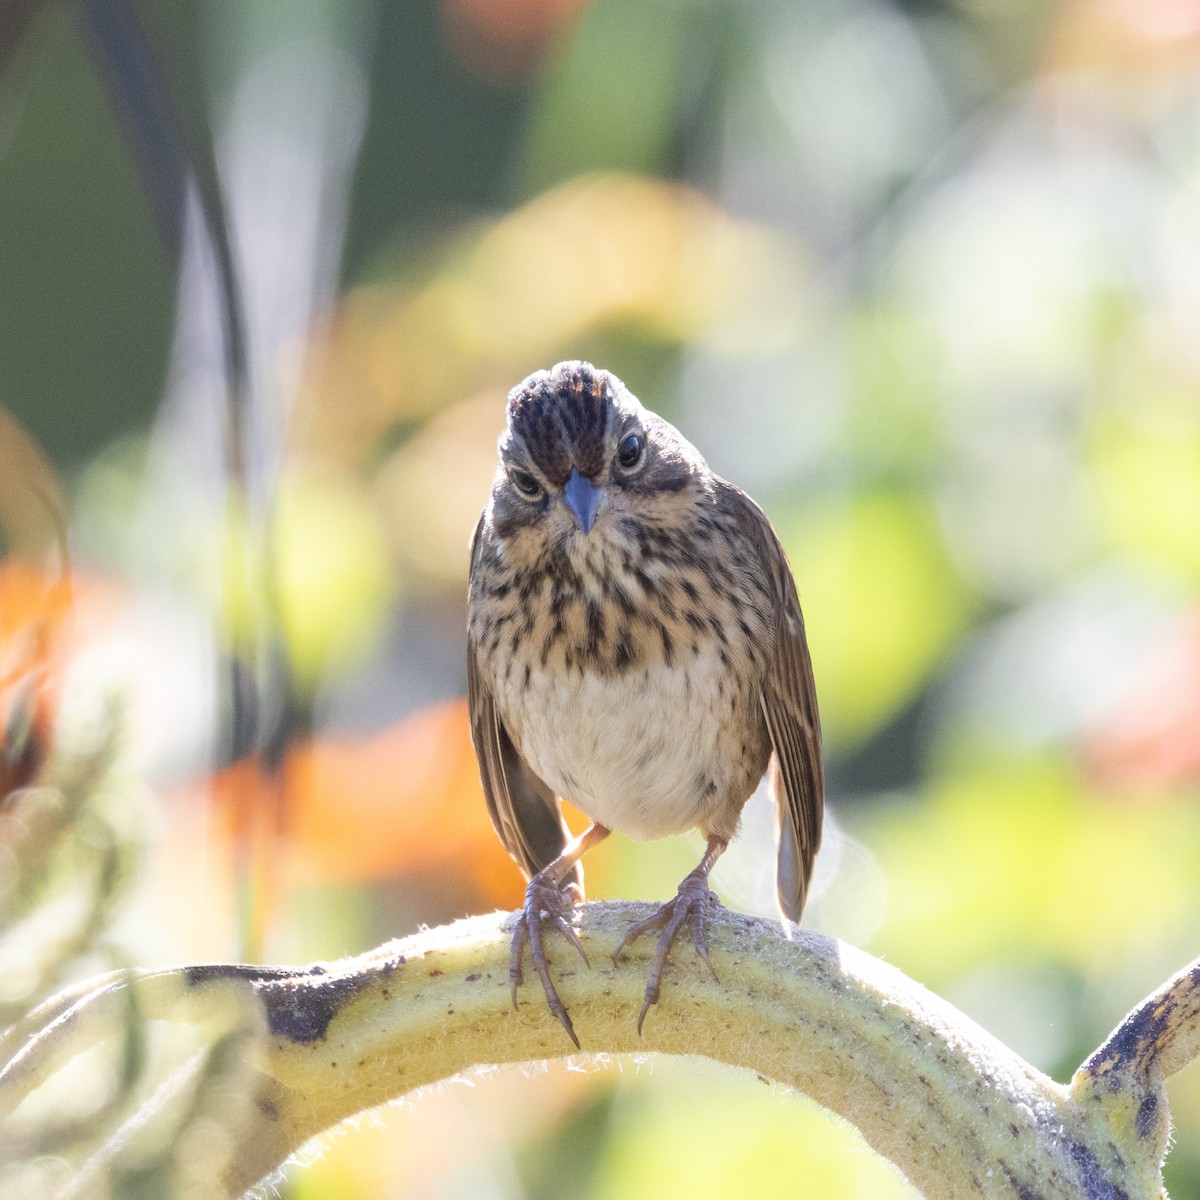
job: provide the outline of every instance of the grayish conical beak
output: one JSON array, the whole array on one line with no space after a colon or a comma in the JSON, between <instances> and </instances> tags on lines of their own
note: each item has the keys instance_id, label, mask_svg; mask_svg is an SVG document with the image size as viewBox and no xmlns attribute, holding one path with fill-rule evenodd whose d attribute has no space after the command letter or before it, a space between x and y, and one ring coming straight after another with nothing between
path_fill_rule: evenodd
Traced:
<instances>
[{"instance_id":1,"label":"grayish conical beak","mask_svg":"<svg viewBox=\"0 0 1200 1200\"><path fill-rule=\"evenodd\" d=\"M581 531L586 535L593 526L596 518L600 501L604 493L604 487L593 484L589 479L582 476L574 467L564 487L564 501L572 513Z\"/></svg>"}]
</instances>

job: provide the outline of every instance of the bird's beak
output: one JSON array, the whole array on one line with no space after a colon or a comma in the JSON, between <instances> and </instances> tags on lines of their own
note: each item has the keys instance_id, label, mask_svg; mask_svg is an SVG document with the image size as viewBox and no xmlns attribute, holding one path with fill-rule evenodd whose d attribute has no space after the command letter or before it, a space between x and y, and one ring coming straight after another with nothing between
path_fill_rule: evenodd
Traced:
<instances>
[{"instance_id":1,"label":"bird's beak","mask_svg":"<svg viewBox=\"0 0 1200 1200\"><path fill-rule=\"evenodd\" d=\"M604 492L604 488L594 484L573 468L564 488L563 494L565 503L573 515L581 531L586 535L593 527Z\"/></svg>"}]
</instances>

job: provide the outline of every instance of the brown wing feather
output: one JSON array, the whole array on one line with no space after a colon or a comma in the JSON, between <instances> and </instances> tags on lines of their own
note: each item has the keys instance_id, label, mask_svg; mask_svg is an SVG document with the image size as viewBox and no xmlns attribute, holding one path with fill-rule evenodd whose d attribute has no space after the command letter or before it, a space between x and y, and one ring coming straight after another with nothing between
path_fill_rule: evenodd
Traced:
<instances>
[{"instance_id":1,"label":"brown wing feather","mask_svg":"<svg viewBox=\"0 0 1200 1200\"><path fill-rule=\"evenodd\" d=\"M775 806L777 838L777 895L782 912L792 921L800 918L820 841L823 810L823 774L818 707L814 679L796 587L781 544L762 510L738 488L727 485L741 528L757 548L768 574L775 607L775 646L759 699L774 751L768 775Z\"/></svg>"},{"instance_id":2,"label":"brown wing feather","mask_svg":"<svg viewBox=\"0 0 1200 1200\"><path fill-rule=\"evenodd\" d=\"M507 731L479 666L476 647L469 635L467 665L470 728L490 818L502 843L528 879L560 855L570 835L561 815L560 804L550 788L531 769L520 754ZM482 518L472 539L471 558L473 571L482 525ZM582 875L578 867L565 879L582 885Z\"/></svg>"}]
</instances>

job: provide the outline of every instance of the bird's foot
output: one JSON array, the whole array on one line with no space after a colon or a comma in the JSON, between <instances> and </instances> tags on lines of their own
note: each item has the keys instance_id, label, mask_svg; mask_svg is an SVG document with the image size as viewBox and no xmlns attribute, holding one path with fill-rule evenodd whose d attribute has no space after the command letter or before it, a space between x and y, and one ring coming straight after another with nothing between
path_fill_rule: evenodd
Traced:
<instances>
[{"instance_id":1,"label":"bird's foot","mask_svg":"<svg viewBox=\"0 0 1200 1200\"><path fill-rule=\"evenodd\" d=\"M717 976L709 955L704 925L704 912L711 905L720 903L708 886L707 870L700 866L686 876L679 886L676 897L661 906L656 913L630 927L613 956L614 965L618 963L624 949L650 930L662 929L637 1024L639 1036L649 1007L659 1000L662 979L672 944L683 923L688 923L694 948L716 981Z\"/></svg>"},{"instance_id":2,"label":"bird's foot","mask_svg":"<svg viewBox=\"0 0 1200 1200\"><path fill-rule=\"evenodd\" d=\"M586 966L590 966L587 956L569 919L574 904L581 895L573 883L562 888L550 877L539 874L532 877L527 886L524 907L515 925L511 946L509 975L514 1009L518 1004L517 995L522 979L522 956L525 943L529 944L533 964L541 981L549 1009L563 1026L578 1049L580 1044L569 1015L558 994L550 975L543 943L543 924L549 922L579 952Z\"/></svg>"}]
</instances>

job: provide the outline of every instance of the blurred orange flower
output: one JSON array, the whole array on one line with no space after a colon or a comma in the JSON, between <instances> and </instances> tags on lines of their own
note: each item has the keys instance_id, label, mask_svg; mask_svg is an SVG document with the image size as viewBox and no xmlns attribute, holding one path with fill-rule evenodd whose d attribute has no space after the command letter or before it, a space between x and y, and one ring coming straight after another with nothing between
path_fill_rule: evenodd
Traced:
<instances>
[{"instance_id":1,"label":"blurred orange flower","mask_svg":"<svg viewBox=\"0 0 1200 1200\"><path fill-rule=\"evenodd\" d=\"M486 903L509 908L518 902L524 888L518 871L500 845L489 823L470 738L466 702L460 699L432 706L372 737L330 736L297 744L287 752L276 781L265 777L254 762L242 761L220 772L209 784L219 827L226 837L244 835L257 819L251 808L279 803L278 849L285 859L280 872L285 886L318 882L340 884L364 883L432 869L452 871Z\"/></svg>"},{"instance_id":2,"label":"blurred orange flower","mask_svg":"<svg viewBox=\"0 0 1200 1200\"><path fill-rule=\"evenodd\" d=\"M51 739L65 628L70 614L70 589L65 580L50 580L42 570L18 560L0 560L0 799L32 783L48 752Z\"/></svg>"},{"instance_id":3,"label":"blurred orange flower","mask_svg":"<svg viewBox=\"0 0 1200 1200\"><path fill-rule=\"evenodd\" d=\"M64 569L49 569L20 558L0 558L0 797L33 781L52 744L67 668L87 643L114 623L126 592L114 581L100 577L71 574Z\"/></svg>"},{"instance_id":4,"label":"blurred orange flower","mask_svg":"<svg viewBox=\"0 0 1200 1200\"><path fill-rule=\"evenodd\" d=\"M71 613L72 593L66 545L65 501L57 474L37 441L13 414L0 405L0 544L9 557L0 558L0 798L32 782L49 746L55 706L50 686L57 681ZM57 556L57 567L52 570L41 566L44 559Z\"/></svg>"}]
</instances>

